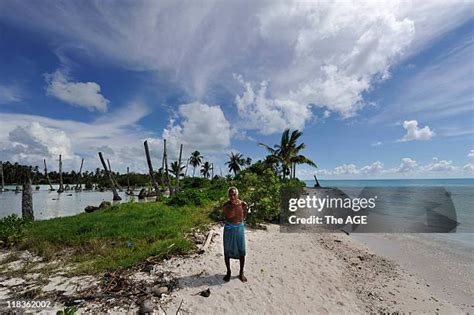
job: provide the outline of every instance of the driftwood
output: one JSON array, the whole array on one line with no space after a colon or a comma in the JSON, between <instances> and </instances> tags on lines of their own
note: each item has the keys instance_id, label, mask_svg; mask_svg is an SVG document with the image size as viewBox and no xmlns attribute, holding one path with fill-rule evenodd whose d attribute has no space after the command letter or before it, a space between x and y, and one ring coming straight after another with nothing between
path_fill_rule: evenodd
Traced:
<instances>
[{"instance_id":1,"label":"driftwood","mask_svg":"<svg viewBox=\"0 0 474 315\"><path fill-rule=\"evenodd\" d=\"M121 197L119 196L115 187L114 184L112 177L108 169L102 154L100 151L98 154L107 177L108 177L110 183L112 187L113 196L113 200L116 201L122 200L121 199Z\"/></svg>"},{"instance_id":2,"label":"driftwood","mask_svg":"<svg viewBox=\"0 0 474 315\"><path fill-rule=\"evenodd\" d=\"M158 184L156 181L151 159L149 151L148 142L146 141L144 141L145 152L148 166L150 176L152 183L153 186L156 192L156 199L158 200L160 196L160 192Z\"/></svg>"},{"instance_id":3,"label":"driftwood","mask_svg":"<svg viewBox=\"0 0 474 315\"><path fill-rule=\"evenodd\" d=\"M212 238L214 231L212 230L210 230L208 234L207 238L202 248L202 251L206 251L210 244L212 240Z\"/></svg>"}]
</instances>

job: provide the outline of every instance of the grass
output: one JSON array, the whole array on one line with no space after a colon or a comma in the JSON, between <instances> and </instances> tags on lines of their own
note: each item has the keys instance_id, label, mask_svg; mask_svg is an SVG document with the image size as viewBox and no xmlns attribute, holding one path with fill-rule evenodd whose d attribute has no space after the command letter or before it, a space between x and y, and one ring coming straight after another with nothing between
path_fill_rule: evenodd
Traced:
<instances>
[{"instance_id":1,"label":"grass","mask_svg":"<svg viewBox=\"0 0 474 315\"><path fill-rule=\"evenodd\" d=\"M24 238L18 246L22 249L27 249L47 260L58 259L65 262L74 262L76 267L74 273L94 273L115 270L134 266L151 256L163 257L174 254L181 254L189 252L195 246L184 237L193 228L203 226L211 222L209 215L211 206L208 202L198 207L194 206L173 207L167 205L163 202L153 202L151 203L126 203L103 210L66 217L34 222L26 229Z\"/></svg>"}]
</instances>

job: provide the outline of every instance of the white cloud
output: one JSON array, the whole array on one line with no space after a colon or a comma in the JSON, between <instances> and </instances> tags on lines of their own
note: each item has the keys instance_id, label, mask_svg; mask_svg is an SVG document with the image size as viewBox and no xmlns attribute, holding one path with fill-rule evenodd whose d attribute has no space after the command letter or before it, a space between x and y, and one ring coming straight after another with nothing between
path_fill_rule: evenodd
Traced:
<instances>
[{"instance_id":1,"label":"white cloud","mask_svg":"<svg viewBox=\"0 0 474 315\"><path fill-rule=\"evenodd\" d=\"M186 159L190 152L197 150L203 153L213 154L221 152L230 146L231 132L230 124L226 119L223 112L219 106L211 106L203 103L193 102L195 103L184 104L180 105L178 114L180 121L178 124L174 119L170 120L169 126L163 130L162 139L167 139L170 149L170 156L176 160L179 153L179 145L183 143Z\"/></svg>"},{"instance_id":2,"label":"white cloud","mask_svg":"<svg viewBox=\"0 0 474 315\"><path fill-rule=\"evenodd\" d=\"M333 172L332 173L332 174L337 175L354 175L359 173L360 172L354 164L343 164L343 165L336 167L335 167Z\"/></svg>"},{"instance_id":3,"label":"white cloud","mask_svg":"<svg viewBox=\"0 0 474 315\"><path fill-rule=\"evenodd\" d=\"M474 64L472 60L472 52L474 48L474 41L471 35L466 33L465 37L459 38L456 46L446 48L447 51L415 71L410 71L400 84L399 93L389 101L385 105L377 115L371 118L371 122L383 122L392 121L408 115L412 117L426 121L441 120L450 117L463 117L460 115L473 115L473 109L472 105L474 98L472 89L473 83ZM472 123L470 122L456 120L456 124L451 126L445 124L439 131L439 136L448 136L468 132L472 133Z\"/></svg>"},{"instance_id":4,"label":"white cloud","mask_svg":"<svg viewBox=\"0 0 474 315\"><path fill-rule=\"evenodd\" d=\"M149 113L148 108L139 103L131 103L106 117L102 116L89 123L70 120L62 120L33 115L0 113L0 155L0 159L32 164L41 166L43 158L50 160L57 160L59 154L63 155L65 169L78 169L81 157L85 158L85 169L101 168L97 153L100 149L104 151L116 170L122 170L128 165L134 170L144 170L146 166L145 157L136 152L143 152L143 139L153 136L137 126L137 122ZM106 146L109 150L103 150Z\"/></svg>"},{"instance_id":5,"label":"white cloud","mask_svg":"<svg viewBox=\"0 0 474 315\"><path fill-rule=\"evenodd\" d=\"M254 84L266 81L271 89L266 91L265 99L273 115L282 117L294 105L300 110L310 103L345 117L353 116L364 106L363 93L369 91L375 83L387 78L393 65L423 48L436 38L460 25L472 17L472 4L468 1L426 1L422 3L418 1L329 1L317 2L283 1L230 2L214 1L188 3L180 1L168 2L136 1L129 5L105 2L53 2L46 6L29 2L15 1L1 4L0 16L10 23L15 23L34 30L46 31L72 47L81 47L93 58L104 58L127 69L156 71L166 74L193 98L204 101L210 90L217 86L226 88L230 93L241 94L241 86L236 87L230 74L239 73ZM251 110L249 114L257 114L256 121L266 122L261 112ZM261 127L267 132L274 130L274 119L268 119L269 127Z\"/></svg>"},{"instance_id":6,"label":"white cloud","mask_svg":"<svg viewBox=\"0 0 474 315\"><path fill-rule=\"evenodd\" d=\"M22 101L23 97L23 96L20 90L17 86L13 85L4 85L0 84L0 104L4 104L18 102Z\"/></svg>"},{"instance_id":7,"label":"white cloud","mask_svg":"<svg viewBox=\"0 0 474 315\"><path fill-rule=\"evenodd\" d=\"M417 161L411 158L406 157L401 159L402 161L398 168L395 169L396 172L403 173L411 172L415 170L418 166L418 165Z\"/></svg>"},{"instance_id":8,"label":"white cloud","mask_svg":"<svg viewBox=\"0 0 474 315\"><path fill-rule=\"evenodd\" d=\"M474 161L474 149L470 150L470 151L467 156L470 161Z\"/></svg>"},{"instance_id":9,"label":"white cloud","mask_svg":"<svg viewBox=\"0 0 474 315\"><path fill-rule=\"evenodd\" d=\"M299 129L303 129L306 122L311 119L312 114L307 104L302 104L289 100L271 99L267 98L267 82L263 81L260 85L259 89L255 92L250 82L245 82L241 76L235 75L235 78L245 87L245 91L241 96L237 95L235 101L239 115L242 121L241 128L248 129L255 129L259 130L264 134L270 134L280 132L287 128Z\"/></svg>"},{"instance_id":10,"label":"white cloud","mask_svg":"<svg viewBox=\"0 0 474 315\"><path fill-rule=\"evenodd\" d=\"M459 167L455 166L451 160L440 160L436 157L432 158L432 162L422 167L423 172L424 171L431 172L449 172L457 170L458 168Z\"/></svg>"},{"instance_id":11,"label":"white cloud","mask_svg":"<svg viewBox=\"0 0 474 315\"><path fill-rule=\"evenodd\" d=\"M474 172L474 163L469 163L465 165L464 164L463 169L464 171L472 173Z\"/></svg>"},{"instance_id":12,"label":"white cloud","mask_svg":"<svg viewBox=\"0 0 474 315\"><path fill-rule=\"evenodd\" d=\"M430 140L435 134L435 132L430 129L429 126L424 126L426 127L420 128L418 126L418 122L415 120L412 120L408 121L404 121L403 123L403 127L407 132L403 138L398 141L402 141L423 140Z\"/></svg>"},{"instance_id":13,"label":"white cloud","mask_svg":"<svg viewBox=\"0 0 474 315\"><path fill-rule=\"evenodd\" d=\"M379 142L375 142L370 145L372 146L378 146L382 145L382 142L378 141Z\"/></svg>"},{"instance_id":14,"label":"white cloud","mask_svg":"<svg viewBox=\"0 0 474 315\"><path fill-rule=\"evenodd\" d=\"M384 166L383 162L377 161L369 165L365 166L360 169L360 172L366 174L374 174L379 173L383 170Z\"/></svg>"},{"instance_id":15,"label":"white cloud","mask_svg":"<svg viewBox=\"0 0 474 315\"><path fill-rule=\"evenodd\" d=\"M47 89L46 87L47 94L55 97L74 106L83 107L91 111L96 110L102 112L106 112L109 101L101 93L101 89L100 85L94 82L74 82L70 81L66 74L59 70L58 70L53 73L46 75Z\"/></svg>"}]
</instances>

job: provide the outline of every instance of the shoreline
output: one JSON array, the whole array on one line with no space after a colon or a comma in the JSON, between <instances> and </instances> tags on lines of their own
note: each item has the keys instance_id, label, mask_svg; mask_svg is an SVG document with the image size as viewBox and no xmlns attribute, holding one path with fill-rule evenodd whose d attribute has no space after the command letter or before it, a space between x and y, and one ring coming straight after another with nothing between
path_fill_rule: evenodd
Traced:
<instances>
[{"instance_id":1,"label":"shoreline","mask_svg":"<svg viewBox=\"0 0 474 315\"><path fill-rule=\"evenodd\" d=\"M464 238L469 235L474 241L474 234L464 234L460 235L452 234L376 234L355 233L351 235L356 240L367 246L377 254L393 261L409 272L415 274L422 280L431 284L427 289L431 292L449 301L465 312L474 313L474 304L471 299L474 294L474 264L474 249L472 244L467 244L463 241L452 239L456 236Z\"/></svg>"},{"instance_id":2,"label":"shoreline","mask_svg":"<svg viewBox=\"0 0 474 315\"><path fill-rule=\"evenodd\" d=\"M80 302L79 313L105 311L121 312L136 311L145 301L158 310L175 313L179 308L181 314L224 313L302 313L306 312L323 314L333 313L402 312L454 314L463 313L460 308L429 290L435 284L424 281L416 274L408 272L394 262L376 254L360 242L344 234L280 233L278 225L267 225L267 230L246 229L248 249L246 268L247 283L242 283L237 279L238 261L232 261L233 276L229 283L223 282L225 268L222 253L222 227L214 224L212 241L206 251L185 256L177 256L158 262L150 260L144 268L129 270L126 274L115 276L125 284L123 297L119 294L115 297L101 297L105 275L69 277L52 272L46 277L39 276L34 270L11 278L5 276L3 270L0 276L0 300L4 301L17 291L40 287L51 296L61 295ZM171 289L161 296L155 296L153 288L164 283ZM85 291L99 294L97 298L89 300L83 296ZM211 296L207 298L195 294L207 289L211 289ZM136 299L130 299L132 292L138 292ZM19 267L18 262L8 263Z\"/></svg>"}]
</instances>

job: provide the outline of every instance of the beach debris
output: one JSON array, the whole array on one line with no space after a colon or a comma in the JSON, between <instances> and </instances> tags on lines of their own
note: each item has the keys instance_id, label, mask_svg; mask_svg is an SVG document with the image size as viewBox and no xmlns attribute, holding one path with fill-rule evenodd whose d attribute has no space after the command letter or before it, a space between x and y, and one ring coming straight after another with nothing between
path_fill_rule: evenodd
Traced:
<instances>
[{"instance_id":1,"label":"beach debris","mask_svg":"<svg viewBox=\"0 0 474 315\"><path fill-rule=\"evenodd\" d=\"M210 288L206 288L208 289L199 292L194 295L199 295L205 297L209 297L211 293Z\"/></svg>"},{"instance_id":2,"label":"beach debris","mask_svg":"<svg viewBox=\"0 0 474 315\"><path fill-rule=\"evenodd\" d=\"M153 303L151 300L147 299L146 299L140 304L139 309L139 314L152 314L153 312Z\"/></svg>"},{"instance_id":3,"label":"beach debris","mask_svg":"<svg viewBox=\"0 0 474 315\"><path fill-rule=\"evenodd\" d=\"M202 250L206 251L210 244L212 239L213 233L214 233L213 230L210 230L207 237L206 242L205 241L203 248L202 246Z\"/></svg>"},{"instance_id":4,"label":"beach debris","mask_svg":"<svg viewBox=\"0 0 474 315\"><path fill-rule=\"evenodd\" d=\"M86 206L84 210L85 212L89 213L93 212L98 209L99 209L98 207L94 206Z\"/></svg>"},{"instance_id":5,"label":"beach debris","mask_svg":"<svg viewBox=\"0 0 474 315\"><path fill-rule=\"evenodd\" d=\"M176 312L176 315L178 315L184 300L185 299L182 299L178 308Z\"/></svg>"},{"instance_id":6,"label":"beach debris","mask_svg":"<svg viewBox=\"0 0 474 315\"><path fill-rule=\"evenodd\" d=\"M151 291L155 296L160 297L164 294L168 294L169 292L169 288L166 286L154 286Z\"/></svg>"}]
</instances>

